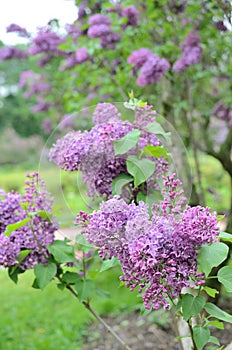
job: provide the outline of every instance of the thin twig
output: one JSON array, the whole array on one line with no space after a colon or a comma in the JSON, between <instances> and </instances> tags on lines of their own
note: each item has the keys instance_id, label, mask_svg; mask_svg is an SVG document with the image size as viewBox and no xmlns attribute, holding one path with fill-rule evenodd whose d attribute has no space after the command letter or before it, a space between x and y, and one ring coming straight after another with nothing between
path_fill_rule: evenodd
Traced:
<instances>
[{"instance_id":1,"label":"thin twig","mask_svg":"<svg viewBox=\"0 0 232 350\"><path fill-rule=\"evenodd\" d=\"M84 301L82 301L82 303L87 310L104 326L107 330L117 341L117 342L121 344L123 349L128 350L132 350L117 334L98 314L94 311L88 302ZM73 294L75 298L78 298L78 295L76 291L68 284L66 284L66 288ZM62 280L58 275L57 277L60 282L62 282Z\"/></svg>"}]
</instances>

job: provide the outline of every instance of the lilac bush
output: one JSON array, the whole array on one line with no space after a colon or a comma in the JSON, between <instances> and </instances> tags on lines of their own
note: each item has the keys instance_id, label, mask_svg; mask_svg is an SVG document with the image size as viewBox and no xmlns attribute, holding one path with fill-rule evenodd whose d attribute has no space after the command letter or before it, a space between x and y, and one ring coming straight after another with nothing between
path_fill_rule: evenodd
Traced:
<instances>
[{"instance_id":1,"label":"lilac bush","mask_svg":"<svg viewBox=\"0 0 232 350\"><path fill-rule=\"evenodd\" d=\"M28 173L26 183L25 192L22 196L16 192L5 193L2 189L0 192L0 215L1 219L0 228L0 265L7 267L18 265L20 269L25 270L31 269L40 263L47 264L47 260L49 253L46 247L48 244L52 244L55 238L54 233L58 227L52 218L52 206L53 200L49 198L49 194L46 190L45 185L40 179L37 172L30 175ZM23 259L20 259L20 253L26 253ZM9 230L9 225L13 225L13 231ZM49 217L51 214L51 220Z\"/></svg>"}]
</instances>

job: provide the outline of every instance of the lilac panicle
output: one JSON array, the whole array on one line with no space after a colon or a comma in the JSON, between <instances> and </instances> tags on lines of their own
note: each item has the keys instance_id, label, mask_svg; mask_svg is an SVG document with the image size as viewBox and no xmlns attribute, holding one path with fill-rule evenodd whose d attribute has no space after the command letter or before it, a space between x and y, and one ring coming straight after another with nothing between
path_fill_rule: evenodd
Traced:
<instances>
[{"instance_id":1,"label":"lilac panicle","mask_svg":"<svg viewBox=\"0 0 232 350\"><path fill-rule=\"evenodd\" d=\"M94 15L93 15L88 18L88 22L91 26L96 25L104 24L106 25L110 25L111 23L111 19L107 16L103 14L96 14Z\"/></svg>"},{"instance_id":2,"label":"lilac panicle","mask_svg":"<svg viewBox=\"0 0 232 350\"><path fill-rule=\"evenodd\" d=\"M201 41L200 37L197 32L193 29L187 36L185 40L182 44L181 46L182 54L181 58L180 58L174 63L173 70L178 72L183 70L188 67L196 64L201 60L202 56L202 52Z\"/></svg>"},{"instance_id":3,"label":"lilac panicle","mask_svg":"<svg viewBox=\"0 0 232 350\"><path fill-rule=\"evenodd\" d=\"M25 270L30 269L39 263L46 264L49 254L46 248L48 244L54 243L54 233L58 226L52 219L44 218L40 216L39 211L47 212L47 215L51 215L52 208L51 207L53 200L49 199L49 194L46 190L45 185L39 178L38 173L30 175L28 173L25 190L25 194L21 195L15 192L6 193L2 190L0 190L0 215L1 219L0 228L0 266L8 267L19 264L18 259L20 251L31 250L27 256L20 264L20 269ZM29 217L30 221L23 226L18 228L8 236L5 235L5 231L8 225L17 223Z\"/></svg>"},{"instance_id":4,"label":"lilac panicle","mask_svg":"<svg viewBox=\"0 0 232 350\"><path fill-rule=\"evenodd\" d=\"M136 82L137 85L143 87L150 85L156 82L160 82L164 75L170 68L170 64L167 60L163 58L159 58L156 54L152 53L149 49L145 48L140 49L135 51L128 57L127 62L132 65L133 65L136 70L140 69L140 74L137 79Z\"/></svg>"},{"instance_id":5,"label":"lilac panicle","mask_svg":"<svg viewBox=\"0 0 232 350\"><path fill-rule=\"evenodd\" d=\"M192 287L204 283L204 275L197 272L197 249L204 244L208 244L215 241L218 235L217 220L216 216L210 212L210 209L198 206L193 208L186 206L182 191L179 187L181 183L174 175L164 178L163 200L153 208L151 215L146 204L140 201L138 205L128 204L122 199L115 197L101 204L100 209L90 214L82 212L78 215L76 223L83 227L82 233L86 234L89 242L100 248L99 254L103 259L115 257L119 259L123 273L121 279L131 291L138 286L138 292L142 294L145 307L156 309L161 307L168 308L169 304L168 298L174 299L179 296L183 287Z\"/></svg>"},{"instance_id":6,"label":"lilac panicle","mask_svg":"<svg viewBox=\"0 0 232 350\"><path fill-rule=\"evenodd\" d=\"M50 152L50 160L57 164L60 168L69 171L81 171L83 180L88 187L88 195L92 197L99 195L108 199L112 197L112 181L121 174L128 174L126 164L126 159L129 154L136 155L136 148L131 149L128 153L119 156L115 156L114 151L114 141L119 140L134 129L138 127L141 131L137 149L142 150L147 145L159 146L160 142L155 135L145 130L145 128L150 122L155 121L156 112L151 110L152 106L147 106L137 109L135 120L133 124L128 121L121 121L121 116L116 107L110 103L99 103L95 109L93 115L93 121L96 125L89 131L81 132L72 131L58 141L53 146ZM168 162L162 157L158 158L150 157L156 164L156 168L152 177L147 180L147 190L159 188L157 180L168 170ZM129 186L126 191L123 192L124 198L130 201L132 197L136 195L133 191L133 186Z\"/></svg>"}]
</instances>

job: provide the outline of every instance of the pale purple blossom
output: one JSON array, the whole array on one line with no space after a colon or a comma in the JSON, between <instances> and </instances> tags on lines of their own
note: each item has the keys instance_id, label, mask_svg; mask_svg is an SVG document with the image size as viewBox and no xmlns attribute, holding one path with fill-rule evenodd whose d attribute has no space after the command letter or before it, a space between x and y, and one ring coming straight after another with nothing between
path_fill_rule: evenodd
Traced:
<instances>
[{"instance_id":1,"label":"pale purple blossom","mask_svg":"<svg viewBox=\"0 0 232 350\"><path fill-rule=\"evenodd\" d=\"M137 205L133 203L128 204L122 199L115 197L101 204L99 210L89 214L82 212L77 216L76 224L83 226L82 233L86 235L89 242L100 248L99 254L103 259L115 257L119 259L123 274L120 278L130 290L139 287L138 292L142 294L145 308L149 309L169 308L169 298L174 299L179 296L183 287L193 287L204 283L204 275L197 272L197 249L204 244L209 244L217 239L219 232L217 226L217 217L211 213L209 208L184 206L183 192L178 188L181 184L174 174L164 178L163 200L155 206L151 214L148 210L148 206L141 202Z\"/></svg>"},{"instance_id":2,"label":"pale purple blossom","mask_svg":"<svg viewBox=\"0 0 232 350\"><path fill-rule=\"evenodd\" d=\"M141 48L138 50L133 51L131 55L127 58L127 63L132 65L133 66L137 69L141 68L147 60L149 56L151 56L153 53L147 48Z\"/></svg>"},{"instance_id":3,"label":"pale purple blossom","mask_svg":"<svg viewBox=\"0 0 232 350\"><path fill-rule=\"evenodd\" d=\"M109 25L105 24L98 24L90 27L89 28L87 33L90 38L100 38L104 36L109 35L111 33L111 29Z\"/></svg>"},{"instance_id":4,"label":"pale purple blossom","mask_svg":"<svg viewBox=\"0 0 232 350\"><path fill-rule=\"evenodd\" d=\"M222 101L219 101L215 106L212 114L222 120L228 123L229 127L232 127L232 110L231 106L228 106L224 105Z\"/></svg>"},{"instance_id":5,"label":"pale purple blossom","mask_svg":"<svg viewBox=\"0 0 232 350\"><path fill-rule=\"evenodd\" d=\"M140 74L137 79L136 82L137 85L143 87L150 85L156 82L160 82L164 75L169 69L170 67L170 63L165 59L164 58L160 59L157 55L153 54L149 56L148 57L146 61L141 68Z\"/></svg>"},{"instance_id":6,"label":"pale purple blossom","mask_svg":"<svg viewBox=\"0 0 232 350\"><path fill-rule=\"evenodd\" d=\"M184 42L181 44L182 56L174 63L173 70L178 72L182 71L188 67L196 64L201 60L202 56L202 52L201 41L200 37L197 32L193 29L187 36Z\"/></svg>"},{"instance_id":7,"label":"pale purple blossom","mask_svg":"<svg viewBox=\"0 0 232 350\"><path fill-rule=\"evenodd\" d=\"M2 46L4 47L0 47L0 62L2 62L6 60L13 59L25 59L27 56L26 52L22 50L18 49L14 47Z\"/></svg>"},{"instance_id":8,"label":"pale purple blossom","mask_svg":"<svg viewBox=\"0 0 232 350\"><path fill-rule=\"evenodd\" d=\"M51 206L54 201L50 198L50 194L47 192L44 183L39 179L38 172L31 175L27 175L28 178L26 182L25 192L22 196L15 192L6 193L2 190L0 190L0 214L1 218L0 231L0 265L6 267L10 267L18 264L21 269L24 270L30 269L39 263L46 264L49 254L46 247L54 241L54 233L58 226L54 221L52 217L49 219L41 216L40 211L47 212L48 218L52 211ZM8 236L5 235L5 231L8 225L19 222L27 218L29 213L31 214L29 222L15 230ZM29 253L20 264L18 260L20 251L29 250Z\"/></svg>"},{"instance_id":9,"label":"pale purple blossom","mask_svg":"<svg viewBox=\"0 0 232 350\"><path fill-rule=\"evenodd\" d=\"M10 24L6 29L7 33L13 32L17 32L20 36L25 37L30 37L30 36L26 29L14 23Z\"/></svg>"},{"instance_id":10,"label":"pale purple blossom","mask_svg":"<svg viewBox=\"0 0 232 350\"><path fill-rule=\"evenodd\" d=\"M127 17L128 19L126 26L132 25L130 26L136 27L138 25L139 19L139 11L133 6L129 6L124 8L123 8L121 12L121 16L123 17Z\"/></svg>"},{"instance_id":11,"label":"pale purple blossom","mask_svg":"<svg viewBox=\"0 0 232 350\"><path fill-rule=\"evenodd\" d=\"M95 14L93 15L88 18L88 22L91 26L95 25L106 24L104 25L109 25L111 24L111 20L107 15L101 14Z\"/></svg>"},{"instance_id":12,"label":"pale purple blossom","mask_svg":"<svg viewBox=\"0 0 232 350\"><path fill-rule=\"evenodd\" d=\"M29 52L30 55L35 55L41 53L45 53L60 54L63 52L59 49L59 45L65 42L65 39L60 37L56 33L51 31L51 30L46 28L42 28L38 33L36 37L33 40L33 45L30 47Z\"/></svg>"}]
</instances>

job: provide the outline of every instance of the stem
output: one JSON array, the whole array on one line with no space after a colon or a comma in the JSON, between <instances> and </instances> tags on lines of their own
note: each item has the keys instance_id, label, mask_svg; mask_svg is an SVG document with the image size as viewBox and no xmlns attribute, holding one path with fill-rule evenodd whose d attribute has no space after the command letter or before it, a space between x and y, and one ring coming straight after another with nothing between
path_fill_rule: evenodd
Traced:
<instances>
[{"instance_id":1,"label":"stem","mask_svg":"<svg viewBox=\"0 0 232 350\"><path fill-rule=\"evenodd\" d=\"M132 350L115 332L99 315L95 312L87 302L83 301L82 304L87 308L85 309L89 310L92 315L106 328L117 341L121 344L124 349L128 350Z\"/></svg>"},{"instance_id":2,"label":"stem","mask_svg":"<svg viewBox=\"0 0 232 350\"><path fill-rule=\"evenodd\" d=\"M82 303L87 310L106 328L108 332L110 332L112 336L116 339L117 342L121 344L123 349L128 350L132 350L117 334L99 315L95 312L87 301L82 301ZM68 284L66 284L66 289L67 289L72 293L75 298L78 298L78 295L76 291ZM56 276L61 283L62 281L62 279L58 276Z\"/></svg>"},{"instance_id":3,"label":"stem","mask_svg":"<svg viewBox=\"0 0 232 350\"><path fill-rule=\"evenodd\" d=\"M190 320L187 321L191 336L191 337L193 344L193 350L198 350L197 346L194 340L193 334L193 330Z\"/></svg>"}]
</instances>

